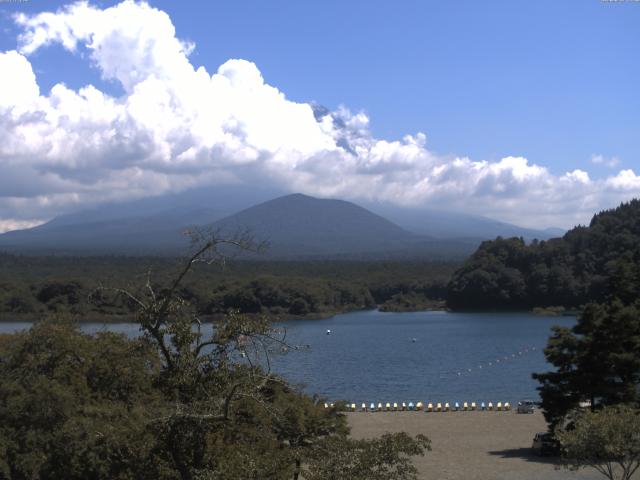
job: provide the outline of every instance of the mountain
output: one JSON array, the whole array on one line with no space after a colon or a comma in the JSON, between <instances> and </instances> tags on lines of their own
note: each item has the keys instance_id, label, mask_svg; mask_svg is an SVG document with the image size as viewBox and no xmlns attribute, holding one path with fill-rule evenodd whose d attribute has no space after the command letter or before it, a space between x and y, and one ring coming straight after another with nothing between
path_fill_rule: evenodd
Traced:
<instances>
[{"instance_id":1,"label":"mountain","mask_svg":"<svg viewBox=\"0 0 640 480\"><path fill-rule=\"evenodd\" d=\"M414 246L423 240L420 236L409 232L387 220L353 203L340 200L320 199L300 194L290 194L249 208L214 223L213 227L229 234L247 227L256 238L266 240L270 245L268 251L270 255L281 257L310 256L379 253L400 251Z\"/></svg>"},{"instance_id":2,"label":"mountain","mask_svg":"<svg viewBox=\"0 0 640 480\"><path fill-rule=\"evenodd\" d=\"M93 221L88 217L85 221L81 221L76 217L55 219L48 223L26 230L8 232L0 236L0 248L27 253L84 254L93 254L112 253L137 255L150 254L171 254L185 249L189 245L182 232L196 223L210 223L224 216L224 213L210 209L168 211L146 216L133 216Z\"/></svg>"},{"instance_id":3,"label":"mountain","mask_svg":"<svg viewBox=\"0 0 640 480\"><path fill-rule=\"evenodd\" d=\"M11 252L69 254L100 254L109 253L134 255L165 254L171 255L184 252L189 242L182 233L195 225L208 225L237 211L273 197L279 193L274 190L231 185L213 187L194 189L185 192L118 203L109 203L95 208L59 216L48 222L34 228L9 232L0 235L0 248Z\"/></svg>"},{"instance_id":4,"label":"mountain","mask_svg":"<svg viewBox=\"0 0 640 480\"><path fill-rule=\"evenodd\" d=\"M184 253L188 246L188 240L182 232L195 226L211 225L228 233L249 229L256 239L270 241L269 257L321 257L374 259L384 257L463 258L473 252L482 240L501 236L522 236L526 238L548 238L549 233L529 230L483 218L443 212L405 209L375 204L376 212L343 200L319 199L299 194L293 194L274 198L276 191L238 186L222 186L109 205L58 217L47 223L30 229L0 234L0 249L11 252L47 254L85 254L172 255Z\"/></svg>"}]
</instances>

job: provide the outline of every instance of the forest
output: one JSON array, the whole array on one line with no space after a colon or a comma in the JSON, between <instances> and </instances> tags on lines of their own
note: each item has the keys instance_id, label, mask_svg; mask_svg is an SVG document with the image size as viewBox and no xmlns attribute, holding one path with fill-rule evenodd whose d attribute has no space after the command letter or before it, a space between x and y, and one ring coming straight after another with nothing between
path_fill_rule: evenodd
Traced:
<instances>
[{"instance_id":1,"label":"forest","mask_svg":"<svg viewBox=\"0 0 640 480\"><path fill-rule=\"evenodd\" d=\"M273 320L296 318L319 318L347 311L376 308L393 311L443 308L447 283L458 263L383 261L376 262L350 261L250 261L231 259L223 266L197 265L182 287L181 294L205 317L214 317L233 310L249 314L263 314ZM0 256L0 320L33 319L54 313L68 313L83 321L124 321L133 319L135 306L125 298L113 294L114 289L126 288L147 283L160 284L172 276L182 260L165 257L124 257L20 256L5 254Z\"/></svg>"},{"instance_id":2,"label":"forest","mask_svg":"<svg viewBox=\"0 0 640 480\"><path fill-rule=\"evenodd\" d=\"M526 309L555 306L576 309L590 302L605 302L616 298L626 303L634 301L640 295L640 200L633 200L614 209L601 212L595 215L588 226L576 226L562 237L545 241L534 241L529 244L519 238L502 239L483 242L479 248L453 276L447 288L447 305L453 309Z\"/></svg>"}]
</instances>

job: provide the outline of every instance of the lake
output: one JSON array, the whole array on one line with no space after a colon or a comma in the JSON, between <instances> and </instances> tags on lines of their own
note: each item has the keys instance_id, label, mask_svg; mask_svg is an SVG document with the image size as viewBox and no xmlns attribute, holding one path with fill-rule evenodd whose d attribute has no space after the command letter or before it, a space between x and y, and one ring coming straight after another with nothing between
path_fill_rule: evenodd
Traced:
<instances>
[{"instance_id":1,"label":"lake","mask_svg":"<svg viewBox=\"0 0 640 480\"><path fill-rule=\"evenodd\" d=\"M325 320L299 320L278 324L287 330L288 344L310 346L272 357L273 369L295 383L303 386L308 393L316 393L332 401L343 399L355 402L417 402L509 401L513 404L523 398L538 399L537 382L531 379L531 373L549 370L542 351L554 325L573 326L576 318L539 316L528 313L466 313L432 312L392 313L375 311L363 311L339 315ZM91 324L82 324L83 331L93 332L107 328L134 336L140 333L136 324ZM9 332L30 327L28 323L0 323L0 332Z\"/></svg>"}]
</instances>

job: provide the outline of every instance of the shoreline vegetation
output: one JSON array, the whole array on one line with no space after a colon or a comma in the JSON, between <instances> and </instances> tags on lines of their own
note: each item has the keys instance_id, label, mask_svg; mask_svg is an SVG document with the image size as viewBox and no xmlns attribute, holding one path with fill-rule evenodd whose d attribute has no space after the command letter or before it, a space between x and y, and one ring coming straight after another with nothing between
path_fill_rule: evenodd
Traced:
<instances>
[{"instance_id":1,"label":"shoreline vegetation","mask_svg":"<svg viewBox=\"0 0 640 480\"><path fill-rule=\"evenodd\" d=\"M459 263L384 261L371 262L353 261L298 261L294 262L256 261L234 261L221 268L197 265L190 277L181 288L181 294L203 320L217 318L232 310L250 315L263 316L272 321L327 318L341 313L378 308L382 311L415 311L445 308L446 285ZM141 257L34 257L0 254L0 316L0 321L31 321L52 314L67 314L84 322L134 322L135 305L116 293L118 289L137 285L144 290L146 281L159 286L175 272L178 259Z\"/></svg>"},{"instance_id":2,"label":"shoreline vegetation","mask_svg":"<svg viewBox=\"0 0 640 480\"><path fill-rule=\"evenodd\" d=\"M500 238L483 242L476 252L455 272L447 289L447 303L450 308L457 309L515 308L528 309L551 305L546 310L553 314L561 306L568 310L580 310L590 303L609 302L616 298L626 303L630 303L636 300L640 291L640 274L638 270L640 263L640 200L633 200L614 209L601 212L595 215L588 226L578 226L569 231L563 237L544 241L525 242L522 238Z\"/></svg>"},{"instance_id":3,"label":"shoreline vegetation","mask_svg":"<svg viewBox=\"0 0 640 480\"><path fill-rule=\"evenodd\" d=\"M370 308L363 309L357 308L318 313L312 313L304 315L297 315L275 316L267 314L244 314L250 317L260 317L264 318L270 322L293 322L301 320L322 320L343 314L368 311L393 312L400 313L438 311L448 311L441 302L434 302L432 307L422 307L414 309L396 309L384 308L380 305ZM92 315L86 316L72 315L70 318L80 324L97 323L111 324L126 323L137 323L136 316L132 314L128 315ZM0 315L0 323L22 322L29 323L34 323L45 318L41 315L31 314L8 314L4 313ZM206 324L221 321L226 314L221 313L217 314L200 317L202 323Z\"/></svg>"},{"instance_id":4,"label":"shoreline vegetation","mask_svg":"<svg viewBox=\"0 0 640 480\"><path fill-rule=\"evenodd\" d=\"M324 320L339 315L359 312L376 311L388 313L446 312L468 313L469 312L478 313L478 311L464 310L453 311L446 307L445 301L434 301L426 305L422 304L415 308L403 308L402 306L395 308L383 305L377 305L372 308L357 308L295 316L294 315L278 316L258 314L244 314L250 317L260 317L272 322L293 322L303 320ZM127 315L92 315L86 316L72 315L70 319L80 324L100 323L105 324L129 324L138 322L134 314ZM578 317L582 311L565 309L561 307L541 307L530 310L485 310L481 313L504 313L508 312L519 313L531 313L538 316L565 316ZM0 323L34 323L46 318L46 314L39 315L33 314L12 314L0 313ZM222 320L226 314L219 314L200 317L203 324L214 323Z\"/></svg>"}]
</instances>

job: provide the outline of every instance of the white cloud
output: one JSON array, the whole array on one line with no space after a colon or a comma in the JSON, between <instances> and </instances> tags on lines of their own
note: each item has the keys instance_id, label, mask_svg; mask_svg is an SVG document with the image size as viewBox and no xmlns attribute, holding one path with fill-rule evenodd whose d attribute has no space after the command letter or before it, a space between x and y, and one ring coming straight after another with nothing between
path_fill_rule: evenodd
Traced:
<instances>
[{"instance_id":1,"label":"white cloud","mask_svg":"<svg viewBox=\"0 0 640 480\"><path fill-rule=\"evenodd\" d=\"M612 189L618 191L627 191L637 193L640 189L640 176L636 175L632 169L621 170L616 176L608 178L605 184Z\"/></svg>"},{"instance_id":2,"label":"white cloud","mask_svg":"<svg viewBox=\"0 0 640 480\"><path fill-rule=\"evenodd\" d=\"M620 160L616 157L607 158L600 154L592 154L591 161L593 164L606 166L610 168L614 168L620 164Z\"/></svg>"},{"instance_id":3,"label":"white cloud","mask_svg":"<svg viewBox=\"0 0 640 480\"><path fill-rule=\"evenodd\" d=\"M241 59L228 60L211 75L203 66L194 66L188 58L195 45L179 40L169 15L144 3L127 1L104 10L81 1L54 12L16 16L16 23L23 29L17 51L0 52L0 218L6 223L53 216L60 212L109 200L144 196L216 183L237 181L271 183L294 191L353 199L371 199L461 210L532 226L567 225L586 221L594 211L640 194L640 181L630 169L603 180L592 180L586 171L577 170L558 176L522 157L507 157L497 161L475 161L465 157L444 157L429 151L422 132L394 141L375 139L369 131L369 116L342 108L332 113L316 105L289 101L280 90L266 83L255 64ZM60 44L72 54L81 55L93 64L105 79L120 83L125 94L115 98L89 85L75 91L59 83L47 93L41 92L28 57L51 44ZM611 164L613 160L594 155L593 163Z\"/></svg>"},{"instance_id":4,"label":"white cloud","mask_svg":"<svg viewBox=\"0 0 640 480\"><path fill-rule=\"evenodd\" d=\"M579 169L573 171L565 174L565 179L572 181L578 182L583 184L588 185L591 181L588 173Z\"/></svg>"}]
</instances>

